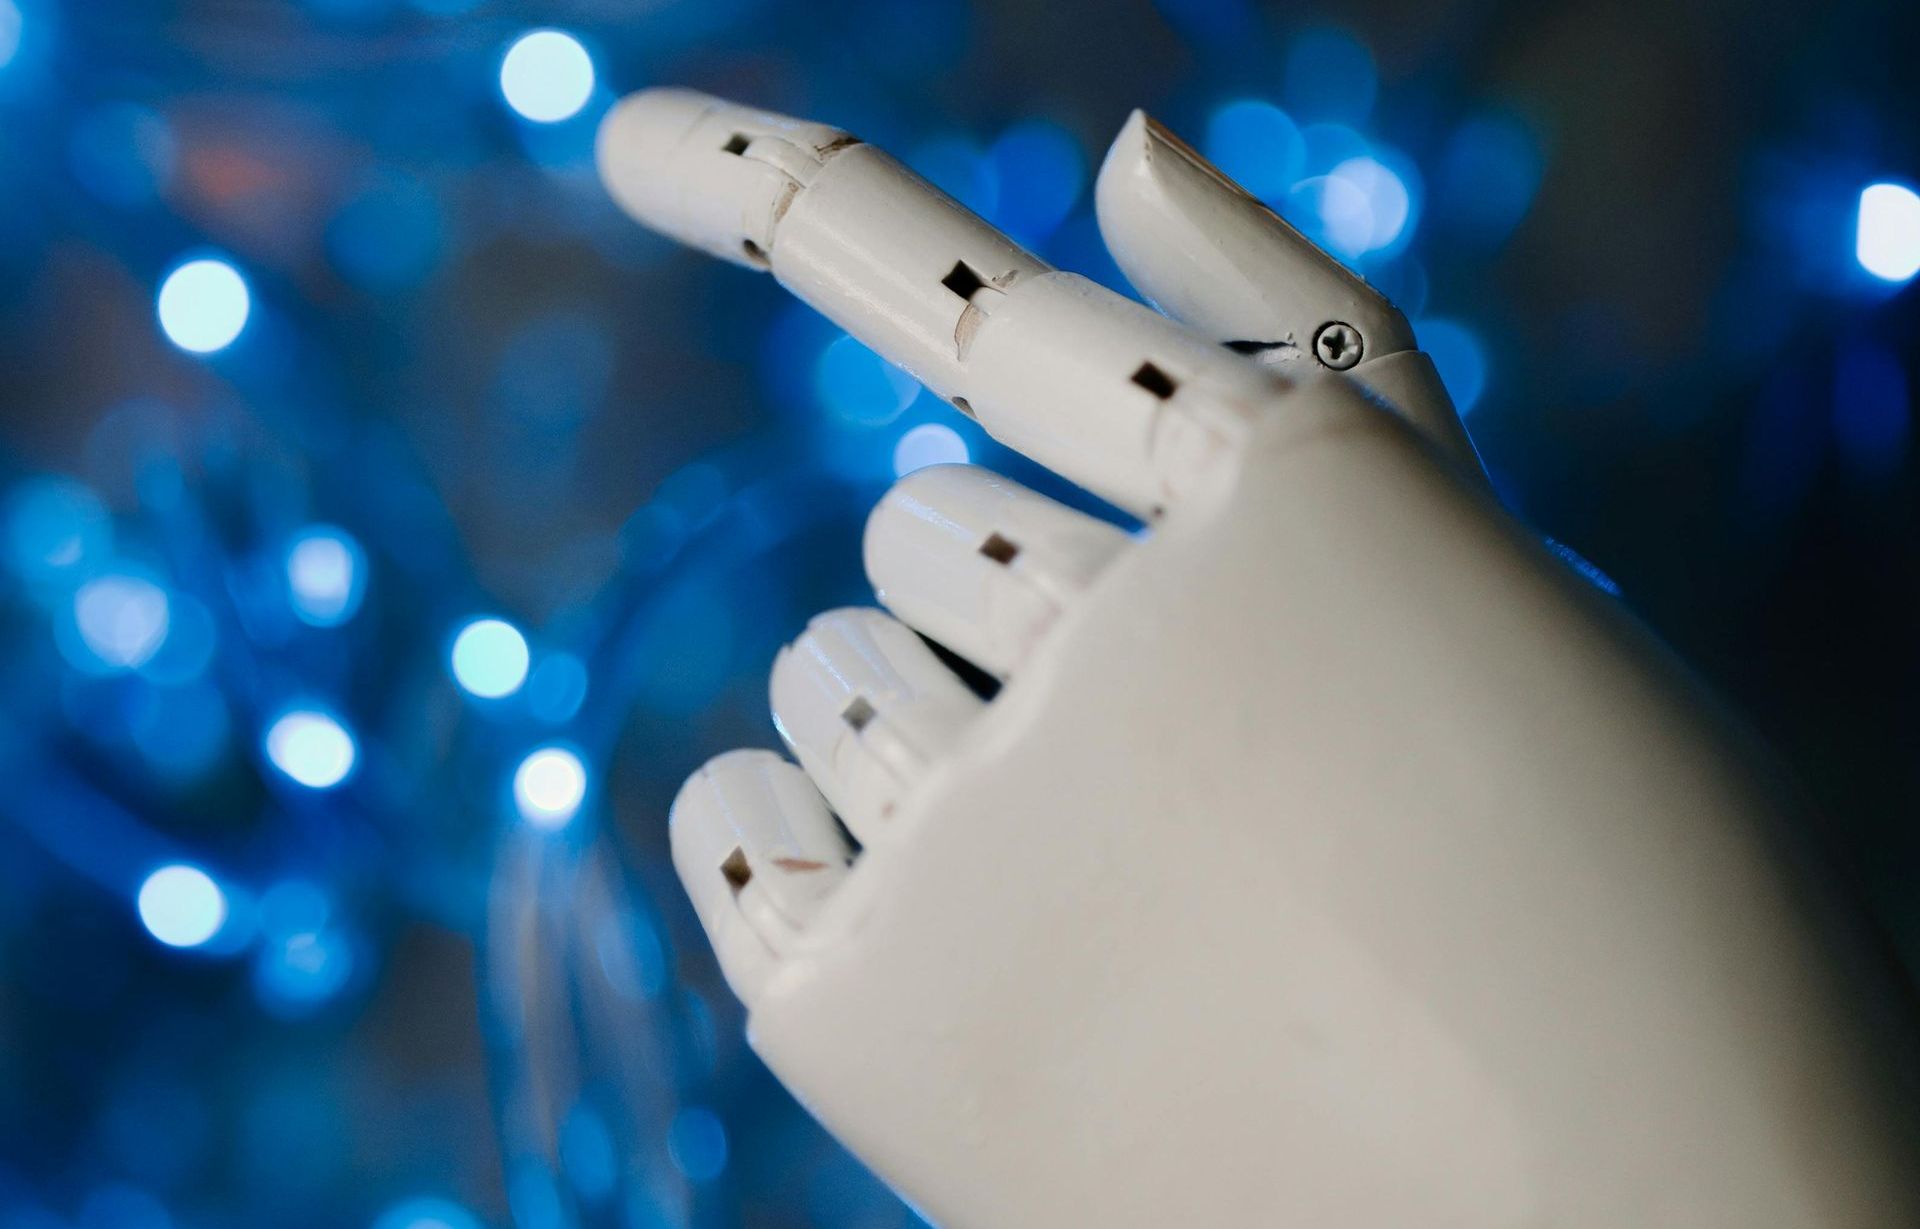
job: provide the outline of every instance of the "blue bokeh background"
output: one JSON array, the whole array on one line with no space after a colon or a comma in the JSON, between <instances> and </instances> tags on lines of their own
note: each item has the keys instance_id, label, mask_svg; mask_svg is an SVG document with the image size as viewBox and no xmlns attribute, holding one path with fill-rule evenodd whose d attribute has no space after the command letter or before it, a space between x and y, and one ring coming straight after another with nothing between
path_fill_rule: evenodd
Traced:
<instances>
[{"instance_id":1,"label":"blue bokeh background","mask_svg":"<svg viewBox=\"0 0 1920 1229\"><path fill-rule=\"evenodd\" d=\"M680 779L715 751L773 743L763 679L776 646L822 606L869 600L857 561L863 512L898 472L966 458L1048 482L764 278L679 252L617 215L589 165L594 123L621 92L683 83L859 131L1051 260L1124 290L1090 217L1089 177L1130 108L1143 105L1399 301L1439 364L1506 501L1675 644L1758 724L1814 800L1808 838L1835 862L1905 970L1920 962L1920 579L1912 440L1920 231L1920 9L1884 3L1457 0L1300 6L1237 0L549 0L0 0L0 996L0 1229L909 1226L919 1221L821 1132L758 1065L666 864L663 817Z\"/></svg>"}]
</instances>

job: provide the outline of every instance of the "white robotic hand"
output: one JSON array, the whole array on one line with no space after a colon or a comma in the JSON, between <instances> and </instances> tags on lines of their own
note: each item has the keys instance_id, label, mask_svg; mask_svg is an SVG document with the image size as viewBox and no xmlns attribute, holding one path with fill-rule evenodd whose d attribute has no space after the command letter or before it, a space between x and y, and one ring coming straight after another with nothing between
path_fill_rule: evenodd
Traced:
<instances>
[{"instance_id":1,"label":"white robotic hand","mask_svg":"<svg viewBox=\"0 0 1920 1229\"><path fill-rule=\"evenodd\" d=\"M939 1224L964 1227L1266 1225L1343 1229L1888 1229L1920 1223L1908 1157L1849 1001L1774 845L1775 803L1694 687L1648 639L1515 526L1485 494L1463 432L1400 313L1142 114L1126 124L1098 179L1099 220L1121 268L1179 324L1037 260L875 149L839 131L662 89L625 99L602 127L599 165L613 196L642 223L778 280L1012 446L1150 522L1139 539L979 469L941 466L903 478L869 520L865 563L885 607L820 615L773 665L774 718L800 767L764 750L721 755L687 782L671 815L674 860L767 1065L853 1150ZM985 704L926 646L922 634L1005 680Z\"/></svg>"}]
</instances>

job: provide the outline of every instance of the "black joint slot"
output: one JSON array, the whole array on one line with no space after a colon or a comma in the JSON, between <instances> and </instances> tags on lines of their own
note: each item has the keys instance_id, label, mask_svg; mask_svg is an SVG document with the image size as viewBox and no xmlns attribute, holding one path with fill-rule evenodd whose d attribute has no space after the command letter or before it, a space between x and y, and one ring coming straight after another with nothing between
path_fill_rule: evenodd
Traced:
<instances>
[{"instance_id":1,"label":"black joint slot","mask_svg":"<svg viewBox=\"0 0 1920 1229\"><path fill-rule=\"evenodd\" d=\"M849 728L856 733L863 731L872 721L877 714L871 703L861 696L856 696L841 713L842 719Z\"/></svg>"},{"instance_id":2,"label":"black joint slot","mask_svg":"<svg viewBox=\"0 0 1920 1229\"><path fill-rule=\"evenodd\" d=\"M971 419L978 419L967 398L960 396L951 397L951 404L962 413Z\"/></svg>"},{"instance_id":3,"label":"black joint slot","mask_svg":"<svg viewBox=\"0 0 1920 1229\"><path fill-rule=\"evenodd\" d=\"M962 299L970 302L977 293L988 284L986 280L964 262L959 260L942 280L943 285Z\"/></svg>"},{"instance_id":4,"label":"black joint slot","mask_svg":"<svg viewBox=\"0 0 1920 1229\"><path fill-rule=\"evenodd\" d=\"M745 888L752 879L752 871L743 849L736 846L727 856L720 865L721 873L736 895Z\"/></svg>"},{"instance_id":5,"label":"black joint slot","mask_svg":"<svg viewBox=\"0 0 1920 1229\"><path fill-rule=\"evenodd\" d=\"M1151 362L1143 362L1131 377L1131 381L1162 401L1171 398L1177 389L1177 384L1168 374Z\"/></svg>"},{"instance_id":6,"label":"black joint slot","mask_svg":"<svg viewBox=\"0 0 1920 1229\"><path fill-rule=\"evenodd\" d=\"M738 156L743 155L751 142L751 138L745 134L735 133L729 139L722 148L725 153Z\"/></svg>"},{"instance_id":7,"label":"black joint slot","mask_svg":"<svg viewBox=\"0 0 1920 1229\"><path fill-rule=\"evenodd\" d=\"M750 238L742 241L742 249L745 255L757 266L764 268L770 263L768 255L763 248Z\"/></svg>"},{"instance_id":8,"label":"black joint slot","mask_svg":"<svg viewBox=\"0 0 1920 1229\"><path fill-rule=\"evenodd\" d=\"M1020 546L996 532L990 534L979 548L979 553L994 562L1003 566L1010 565L1020 552Z\"/></svg>"}]
</instances>

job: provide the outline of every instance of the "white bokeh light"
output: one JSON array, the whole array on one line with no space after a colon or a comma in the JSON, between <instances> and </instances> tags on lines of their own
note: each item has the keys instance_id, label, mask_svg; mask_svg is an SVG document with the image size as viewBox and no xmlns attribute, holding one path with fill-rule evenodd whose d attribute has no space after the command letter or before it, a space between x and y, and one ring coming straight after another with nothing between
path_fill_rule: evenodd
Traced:
<instances>
[{"instance_id":1,"label":"white bokeh light","mask_svg":"<svg viewBox=\"0 0 1920 1229\"><path fill-rule=\"evenodd\" d=\"M149 579L133 574L111 573L89 580L76 591L73 605L75 626L85 647L104 665L115 670L137 668L151 659L165 641L171 622L170 602L164 589Z\"/></svg>"},{"instance_id":2,"label":"white bokeh light","mask_svg":"<svg viewBox=\"0 0 1920 1229\"><path fill-rule=\"evenodd\" d=\"M943 424L925 423L914 427L904 433L897 442L893 454L893 466L896 476L904 476L919 469L938 464L966 464L970 458L966 441L953 429Z\"/></svg>"},{"instance_id":3,"label":"white bokeh light","mask_svg":"<svg viewBox=\"0 0 1920 1229\"><path fill-rule=\"evenodd\" d=\"M142 924L160 943L179 948L199 947L214 937L226 921L228 909L225 893L205 871L190 865L177 863L160 867L148 875L138 890L136 904Z\"/></svg>"},{"instance_id":4,"label":"white bokeh light","mask_svg":"<svg viewBox=\"0 0 1920 1229\"><path fill-rule=\"evenodd\" d=\"M530 666L530 650L524 635L510 623L497 618L479 618L468 622L456 635L450 654L450 665L454 678L461 688L480 699L497 699L513 694L525 683Z\"/></svg>"},{"instance_id":5,"label":"white bokeh light","mask_svg":"<svg viewBox=\"0 0 1920 1229\"><path fill-rule=\"evenodd\" d=\"M189 261L177 267L164 279L157 297L157 316L168 339L183 350L198 354L211 354L230 346L245 328L251 309L251 297L245 280L232 265L223 260L208 258Z\"/></svg>"},{"instance_id":6,"label":"white bokeh light","mask_svg":"<svg viewBox=\"0 0 1920 1229\"><path fill-rule=\"evenodd\" d=\"M296 615L304 622L315 627L334 627L348 620L358 610L363 590L364 558L355 540L343 530L324 525L310 527L296 536L287 550L286 567L291 604Z\"/></svg>"},{"instance_id":7,"label":"white bokeh light","mask_svg":"<svg viewBox=\"0 0 1920 1229\"><path fill-rule=\"evenodd\" d=\"M522 117L538 123L553 123L568 119L579 112L591 96L595 82L595 71L589 54L577 39L559 30L546 29L529 32L514 43L503 58L500 74L500 89L509 106Z\"/></svg>"},{"instance_id":8,"label":"white bokeh light","mask_svg":"<svg viewBox=\"0 0 1920 1229\"><path fill-rule=\"evenodd\" d=\"M269 727L264 742L267 757L277 769L298 784L315 789L329 789L342 783L352 772L357 756L357 746L351 733L331 715L315 709L295 709L282 714Z\"/></svg>"},{"instance_id":9,"label":"white bokeh light","mask_svg":"<svg viewBox=\"0 0 1920 1229\"><path fill-rule=\"evenodd\" d=\"M1859 202L1855 245L1856 257L1862 268L1875 277L1888 282L1905 282L1920 273L1920 194L1902 184L1876 183L1863 190Z\"/></svg>"},{"instance_id":10,"label":"white bokeh light","mask_svg":"<svg viewBox=\"0 0 1920 1229\"><path fill-rule=\"evenodd\" d=\"M551 829L563 826L578 812L586 793L587 777L584 765L575 753L563 747L549 746L530 753L517 768L513 780L513 795L516 809L526 821L538 827Z\"/></svg>"}]
</instances>

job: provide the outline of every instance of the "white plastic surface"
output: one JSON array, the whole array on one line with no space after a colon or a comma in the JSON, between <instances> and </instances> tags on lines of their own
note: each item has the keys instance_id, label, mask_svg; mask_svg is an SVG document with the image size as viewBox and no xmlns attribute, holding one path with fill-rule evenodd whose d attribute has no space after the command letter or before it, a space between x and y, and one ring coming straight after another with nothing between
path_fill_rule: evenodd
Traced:
<instances>
[{"instance_id":1,"label":"white plastic surface","mask_svg":"<svg viewBox=\"0 0 1920 1229\"><path fill-rule=\"evenodd\" d=\"M743 750L716 757L688 780L674 803L670 836L675 867L713 944L723 970L738 995L753 995L777 953L785 949L845 876L852 856L823 798L803 771L769 751Z\"/></svg>"},{"instance_id":2,"label":"white plastic surface","mask_svg":"<svg viewBox=\"0 0 1920 1229\"><path fill-rule=\"evenodd\" d=\"M976 467L945 465L920 470L899 481L873 510L864 535L864 563L880 599L896 616L980 667L1003 678L1012 673L1058 617L1127 544L1127 535L1109 524L1067 508L1012 481Z\"/></svg>"},{"instance_id":3,"label":"white plastic surface","mask_svg":"<svg viewBox=\"0 0 1920 1229\"><path fill-rule=\"evenodd\" d=\"M801 635L776 657L769 692L775 724L792 751L852 833L865 845L882 840L897 803L982 711L981 702L911 629L877 609L846 608L816 616Z\"/></svg>"},{"instance_id":4,"label":"white plastic surface","mask_svg":"<svg viewBox=\"0 0 1920 1229\"><path fill-rule=\"evenodd\" d=\"M823 162L769 234L772 269L792 288L1036 459L1154 519L1138 543L964 468L913 474L877 510L866 538L872 580L891 610L1009 680L984 706L906 626L869 610L817 619L773 668L775 718L808 774L866 846L845 876L785 885L713 874L737 845L750 869L792 816L830 850L804 792L723 791L727 756L692 781L673 814L675 858L767 1065L861 1158L946 1229L1270 1225L1341 1229L1905 1229L1920 1222L1912 1136L1855 987L1843 979L1779 835L1792 822L1756 754L1651 638L1510 520L1457 460L1466 442L1431 366L1385 313L1354 372L1292 381L1024 255L875 151L848 145ZM1306 321L1317 265L1203 166L1176 167L1137 118L1101 178L1100 210L1119 255L1154 298L1219 339L1263 321ZM608 136L602 163L626 183L664 154ZM939 281L956 258L994 275L961 296ZM635 214L670 231L682 217L643 199Z\"/></svg>"}]
</instances>

